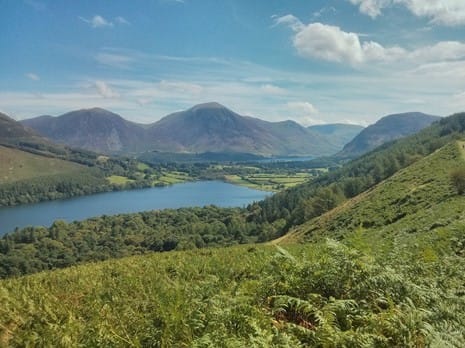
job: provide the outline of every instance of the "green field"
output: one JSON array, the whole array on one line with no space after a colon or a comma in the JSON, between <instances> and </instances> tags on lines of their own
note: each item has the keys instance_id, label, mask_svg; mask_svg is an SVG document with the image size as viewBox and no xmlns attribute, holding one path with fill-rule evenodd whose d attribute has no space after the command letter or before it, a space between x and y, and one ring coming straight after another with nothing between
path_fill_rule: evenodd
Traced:
<instances>
[{"instance_id":1,"label":"green field","mask_svg":"<svg viewBox=\"0 0 465 348\"><path fill-rule=\"evenodd\" d=\"M139 171L143 171L149 169L150 169L150 165L149 167L147 164L140 162L137 164L137 168Z\"/></svg>"},{"instance_id":2,"label":"green field","mask_svg":"<svg viewBox=\"0 0 465 348\"><path fill-rule=\"evenodd\" d=\"M137 180L145 180L148 186L162 186L171 185L184 182L189 181L195 180L195 178L191 177L186 173L177 171L162 169L157 171L152 169L147 165L139 162L136 167L136 171L132 172L130 177L119 175L112 175L107 177L107 179L111 184L119 186L125 186L129 184L133 183Z\"/></svg>"},{"instance_id":3,"label":"green field","mask_svg":"<svg viewBox=\"0 0 465 348\"><path fill-rule=\"evenodd\" d=\"M168 185L185 182L195 180L186 173L175 171L163 171L162 175L155 182L155 184L159 183Z\"/></svg>"},{"instance_id":4,"label":"green field","mask_svg":"<svg viewBox=\"0 0 465 348\"><path fill-rule=\"evenodd\" d=\"M11 183L18 181L40 177L47 176L69 173L87 169L87 167L75 163L54 158L46 157L33 154L19 150L2 146L0 146L0 184Z\"/></svg>"},{"instance_id":5,"label":"green field","mask_svg":"<svg viewBox=\"0 0 465 348\"><path fill-rule=\"evenodd\" d=\"M110 184L121 185L127 185L125 184L135 181L126 177L117 175L112 175L106 178L110 182Z\"/></svg>"},{"instance_id":6,"label":"green field","mask_svg":"<svg viewBox=\"0 0 465 348\"><path fill-rule=\"evenodd\" d=\"M255 189L269 191L279 191L291 187L298 185L307 181L313 177L307 173L299 173L287 175L279 174L256 173L258 174L242 175L244 176L234 175L225 175L224 177L226 181L235 184L248 187Z\"/></svg>"}]
</instances>

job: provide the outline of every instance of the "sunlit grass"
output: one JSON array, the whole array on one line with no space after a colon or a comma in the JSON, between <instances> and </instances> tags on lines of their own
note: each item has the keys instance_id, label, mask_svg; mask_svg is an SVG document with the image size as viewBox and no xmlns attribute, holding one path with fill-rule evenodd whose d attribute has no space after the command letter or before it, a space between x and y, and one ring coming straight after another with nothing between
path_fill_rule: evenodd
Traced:
<instances>
[{"instance_id":1,"label":"sunlit grass","mask_svg":"<svg viewBox=\"0 0 465 348\"><path fill-rule=\"evenodd\" d=\"M120 185L124 185L130 182L132 182L135 180L132 180L126 177L117 175L113 175L108 177L107 178L111 184Z\"/></svg>"}]
</instances>

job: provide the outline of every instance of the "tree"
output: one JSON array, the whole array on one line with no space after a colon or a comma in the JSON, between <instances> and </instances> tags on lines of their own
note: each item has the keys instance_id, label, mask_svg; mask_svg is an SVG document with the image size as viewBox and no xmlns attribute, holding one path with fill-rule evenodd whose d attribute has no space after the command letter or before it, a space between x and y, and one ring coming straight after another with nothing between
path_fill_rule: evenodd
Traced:
<instances>
[{"instance_id":1,"label":"tree","mask_svg":"<svg viewBox=\"0 0 465 348\"><path fill-rule=\"evenodd\" d=\"M461 167L453 170L450 174L451 181L453 185L456 189L458 194L460 195L464 193L465 191L465 167Z\"/></svg>"}]
</instances>

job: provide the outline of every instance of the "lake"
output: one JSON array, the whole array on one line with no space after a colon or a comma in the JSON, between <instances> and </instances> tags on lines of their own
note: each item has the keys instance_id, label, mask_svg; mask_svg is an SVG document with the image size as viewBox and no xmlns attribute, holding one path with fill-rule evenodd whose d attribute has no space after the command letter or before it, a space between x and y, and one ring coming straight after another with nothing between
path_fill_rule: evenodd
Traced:
<instances>
[{"instance_id":1,"label":"lake","mask_svg":"<svg viewBox=\"0 0 465 348\"><path fill-rule=\"evenodd\" d=\"M201 181L178 184L171 186L103 193L61 200L36 203L11 207L0 208L0 235L13 231L17 227L22 228L28 226L50 226L54 221L59 219L69 221L81 220L102 215L110 215L168 208L175 208L195 206L215 205L223 207L241 207L263 199L271 193L217 181Z\"/></svg>"}]
</instances>

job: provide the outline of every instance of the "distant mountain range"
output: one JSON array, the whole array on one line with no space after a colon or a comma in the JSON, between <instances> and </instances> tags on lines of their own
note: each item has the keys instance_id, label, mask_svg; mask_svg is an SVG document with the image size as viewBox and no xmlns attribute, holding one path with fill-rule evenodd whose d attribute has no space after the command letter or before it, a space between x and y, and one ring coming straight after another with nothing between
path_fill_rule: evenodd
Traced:
<instances>
[{"instance_id":1,"label":"distant mountain range","mask_svg":"<svg viewBox=\"0 0 465 348\"><path fill-rule=\"evenodd\" d=\"M387 142L416 133L429 126L434 122L439 120L442 117L425 114L420 112L410 112L408 113L394 114L386 116L382 118L374 124L369 126L361 131L353 140L346 144L338 156L343 157L348 157L353 158L365 153Z\"/></svg>"},{"instance_id":2,"label":"distant mountain range","mask_svg":"<svg viewBox=\"0 0 465 348\"><path fill-rule=\"evenodd\" d=\"M140 124L128 121L119 115L103 109L97 108L73 111L57 117L43 116L21 121L27 128L23 131L30 135L32 130L54 142L106 154L138 154L152 152L195 154L206 153L246 153L265 156L313 156L318 157L332 155L338 153L338 157L353 158L371 150L382 144L417 132L440 118L418 112L389 115L384 117L374 124L366 128L356 125L334 124L310 126L306 128L293 121L271 122L248 116L242 116L217 103L198 104L187 110L171 114L151 124ZM18 127L17 132L22 132Z\"/></svg>"},{"instance_id":3,"label":"distant mountain range","mask_svg":"<svg viewBox=\"0 0 465 348\"><path fill-rule=\"evenodd\" d=\"M173 113L152 124L142 125L125 120L120 116L106 110L97 108L74 111L57 117L44 116L22 121L23 124L34 129L44 136L56 142L103 153L139 153L149 151L192 153L214 152L235 153L249 153L270 156L306 155L317 156L333 154L342 148L331 141L333 137L304 127L292 121L270 122L247 116L242 116L217 103L207 103L195 106L185 111Z\"/></svg>"},{"instance_id":4,"label":"distant mountain range","mask_svg":"<svg viewBox=\"0 0 465 348\"><path fill-rule=\"evenodd\" d=\"M364 127L359 125L345 124L339 124L331 124L315 125L307 127L311 131L315 132L324 136L331 139L332 143L341 149L364 129Z\"/></svg>"}]
</instances>

